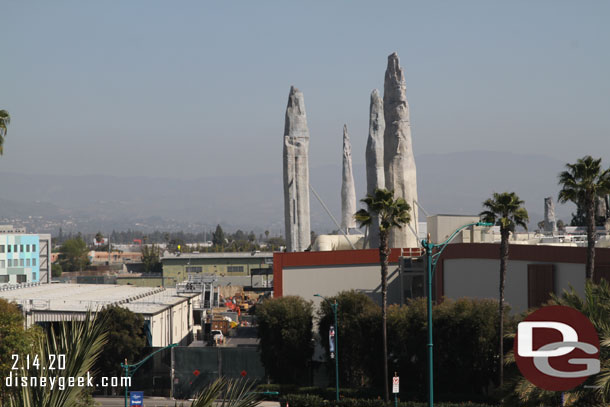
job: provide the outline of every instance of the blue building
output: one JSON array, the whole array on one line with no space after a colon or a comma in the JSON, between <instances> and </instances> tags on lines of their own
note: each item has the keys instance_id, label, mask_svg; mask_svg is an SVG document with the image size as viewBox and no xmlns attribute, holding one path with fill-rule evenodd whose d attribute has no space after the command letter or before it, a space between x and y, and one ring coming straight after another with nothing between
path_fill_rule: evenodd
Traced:
<instances>
[{"instance_id":1,"label":"blue building","mask_svg":"<svg viewBox=\"0 0 610 407\"><path fill-rule=\"evenodd\" d=\"M40 257L39 253L40 247L40 239L39 235L32 234L10 233L0 233L0 284L7 283L13 284L40 281Z\"/></svg>"}]
</instances>

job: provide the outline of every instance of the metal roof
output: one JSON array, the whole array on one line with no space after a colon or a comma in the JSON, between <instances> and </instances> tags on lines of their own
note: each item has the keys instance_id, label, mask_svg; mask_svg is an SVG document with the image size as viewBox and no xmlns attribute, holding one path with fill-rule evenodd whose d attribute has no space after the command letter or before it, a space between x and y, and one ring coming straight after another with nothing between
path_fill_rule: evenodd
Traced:
<instances>
[{"instance_id":1,"label":"metal roof","mask_svg":"<svg viewBox=\"0 0 610 407\"><path fill-rule=\"evenodd\" d=\"M48 313L52 314L63 313L84 313L89 310L95 311L109 305L119 305L137 313L146 314L155 314L195 296L191 294L177 294L175 289L140 287L125 285L95 284L43 284L35 285L29 284L24 286L0 287L0 297L23 306L25 310L35 313Z\"/></svg>"}]
</instances>

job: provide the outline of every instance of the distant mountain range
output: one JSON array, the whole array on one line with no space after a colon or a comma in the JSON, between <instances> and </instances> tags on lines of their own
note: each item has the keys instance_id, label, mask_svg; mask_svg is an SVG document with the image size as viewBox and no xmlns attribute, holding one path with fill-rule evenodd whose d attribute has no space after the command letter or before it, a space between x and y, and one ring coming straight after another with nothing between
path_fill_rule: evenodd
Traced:
<instances>
[{"instance_id":1,"label":"distant mountain range","mask_svg":"<svg viewBox=\"0 0 610 407\"><path fill-rule=\"evenodd\" d=\"M212 176L190 180L155 177L113 176L97 175L91 176L29 175L4 172L0 176L0 222L22 223L41 232L48 231L55 232L61 224L65 231L70 230L88 232L131 229L200 231L220 223L230 232L237 229L261 231L270 230L272 234L283 233L283 204L281 166L277 173L257 175L245 174L241 176ZM543 219L545 197L551 196L555 199L558 191L557 176L565 164L559 160L542 155L484 151L469 151L457 153L420 155L416 157L418 180L419 202L429 213L460 214L475 214L481 211L481 203L494 192L515 191L526 203L532 226ZM341 164L310 168L310 181L338 220L340 213ZM311 194L312 229L319 233L325 233L336 228L315 197ZM365 195L365 165L356 163L354 167L357 195L360 199ZM557 218L569 222L574 205L556 205Z\"/></svg>"}]
</instances>

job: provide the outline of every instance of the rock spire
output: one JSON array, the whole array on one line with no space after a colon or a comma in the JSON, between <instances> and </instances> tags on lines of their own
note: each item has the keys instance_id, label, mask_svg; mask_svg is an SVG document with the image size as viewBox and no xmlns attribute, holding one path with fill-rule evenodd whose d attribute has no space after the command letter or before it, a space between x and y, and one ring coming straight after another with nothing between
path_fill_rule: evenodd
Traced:
<instances>
[{"instance_id":1,"label":"rock spire","mask_svg":"<svg viewBox=\"0 0 610 407\"><path fill-rule=\"evenodd\" d=\"M549 232L553 232L553 233L557 232L557 224L555 216L555 210L553 201L552 197L548 197L544 199L544 230Z\"/></svg>"},{"instance_id":2,"label":"rock spire","mask_svg":"<svg viewBox=\"0 0 610 407\"><path fill-rule=\"evenodd\" d=\"M385 187L384 152L384 137L385 125L383 105L383 101L377 89L371 92L370 102L369 131L366 148L366 166L367 188L367 194L373 194L376 189ZM377 217L373 217L371 224L368 231L367 244L368 248L379 248L379 222Z\"/></svg>"},{"instance_id":3,"label":"rock spire","mask_svg":"<svg viewBox=\"0 0 610 407\"><path fill-rule=\"evenodd\" d=\"M285 123L283 153L284 209L285 207L285 227L287 247L288 252L303 251L310 246L310 212L309 189L308 148L310 138L306 115L303 93L291 86L285 117Z\"/></svg>"},{"instance_id":4,"label":"rock spire","mask_svg":"<svg viewBox=\"0 0 610 407\"><path fill-rule=\"evenodd\" d=\"M347 233L349 233L349 229L357 227L354 217L356 210L356 195L353 175L351 145L347 129L347 125L344 125L343 130L343 155L342 176L341 199L342 218L341 219L341 228Z\"/></svg>"},{"instance_id":5,"label":"rock spire","mask_svg":"<svg viewBox=\"0 0 610 407\"><path fill-rule=\"evenodd\" d=\"M398 55L394 53L389 56L384 85L384 117L385 121L384 150L385 188L395 192L395 197L402 197L411 207L411 227L417 232L417 209L414 203L417 199L417 190L416 169L412 145L409 111L409 107L406 97L406 85L403 70L400 66ZM393 228L390 235L390 247L418 247L419 243L417 238L407 225L402 228Z\"/></svg>"}]
</instances>

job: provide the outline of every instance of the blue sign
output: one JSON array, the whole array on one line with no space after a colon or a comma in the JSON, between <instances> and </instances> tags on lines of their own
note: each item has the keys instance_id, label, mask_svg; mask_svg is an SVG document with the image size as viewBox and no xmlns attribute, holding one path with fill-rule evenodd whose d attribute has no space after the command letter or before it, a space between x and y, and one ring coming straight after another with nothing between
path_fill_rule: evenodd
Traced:
<instances>
[{"instance_id":1,"label":"blue sign","mask_svg":"<svg viewBox=\"0 0 610 407\"><path fill-rule=\"evenodd\" d=\"M130 394L130 405L131 407L136 406L143 406L144 404L143 405L144 392L140 391L131 391Z\"/></svg>"}]
</instances>

